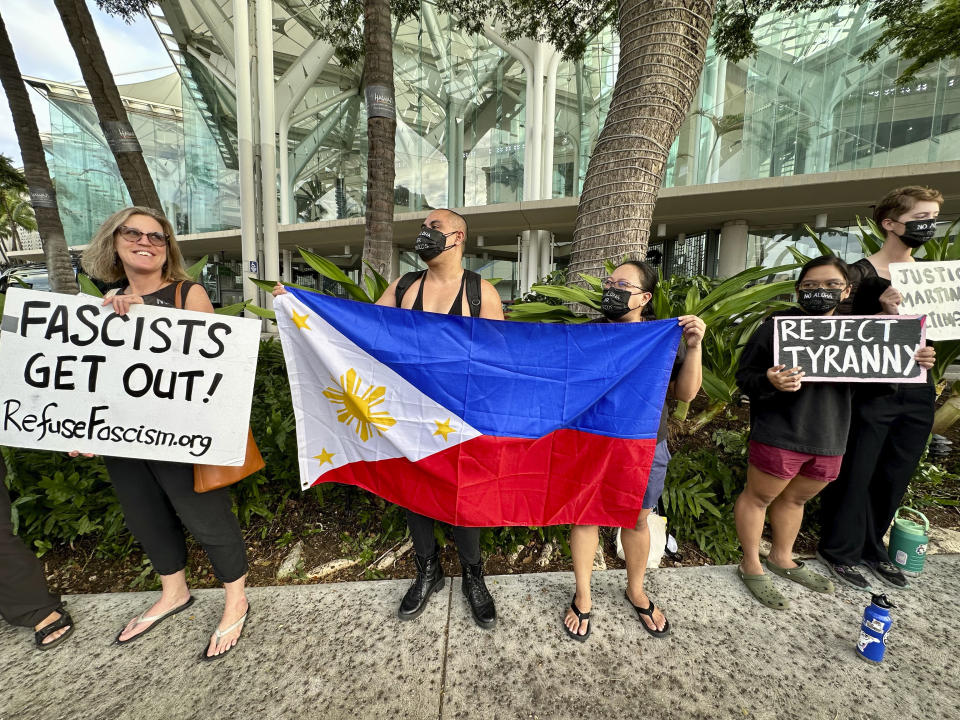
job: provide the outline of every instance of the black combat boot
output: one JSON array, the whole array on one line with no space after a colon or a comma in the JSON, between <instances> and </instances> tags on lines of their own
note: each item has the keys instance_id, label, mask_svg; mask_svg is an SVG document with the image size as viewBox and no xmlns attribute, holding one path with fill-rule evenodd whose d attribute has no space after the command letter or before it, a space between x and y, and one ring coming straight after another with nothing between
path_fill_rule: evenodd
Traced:
<instances>
[{"instance_id":1,"label":"black combat boot","mask_svg":"<svg viewBox=\"0 0 960 720\"><path fill-rule=\"evenodd\" d=\"M463 565L463 591L469 604L476 623L482 628L489 629L496 624L496 611L493 599L486 587L483 577L483 567L481 562L476 565Z\"/></svg>"},{"instance_id":2,"label":"black combat boot","mask_svg":"<svg viewBox=\"0 0 960 720\"><path fill-rule=\"evenodd\" d=\"M411 620L417 618L424 610L431 595L444 587L444 576L437 551L429 557L414 556L417 569L417 576L404 597L398 611L398 617L402 620Z\"/></svg>"}]
</instances>

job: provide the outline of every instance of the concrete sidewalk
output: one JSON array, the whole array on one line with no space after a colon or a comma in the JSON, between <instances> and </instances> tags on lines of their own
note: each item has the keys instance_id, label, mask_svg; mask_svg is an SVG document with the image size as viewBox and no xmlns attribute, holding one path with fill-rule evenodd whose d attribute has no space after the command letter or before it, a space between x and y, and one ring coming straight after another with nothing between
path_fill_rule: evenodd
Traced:
<instances>
[{"instance_id":1,"label":"concrete sidewalk","mask_svg":"<svg viewBox=\"0 0 960 720\"><path fill-rule=\"evenodd\" d=\"M572 594L572 574L556 573L487 578L501 617L495 631L475 627L456 580L435 597L419 620L402 624L394 615L407 580L258 588L249 590L252 612L240 646L220 662L199 664L198 656L220 615L221 591L199 590L195 606L129 647L111 646L112 638L128 619L150 606L154 593L71 596L68 607L79 624L73 638L49 654L34 651L29 633L0 624L0 720L113 719L431 718L736 718L830 720L853 718L940 720L960 717L960 661L956 644L960 618L960 555L930 556L924 574L909 591L887 593L897 603L886 661L878 667L855 657L854 647L867 594L843 587L833 596L818 595L776 577L775 582L794 602L790 611L769 611L752 600L729 566L652 570L648 577L649 594L664 607L675 629L670 639L655 639L644 632L623 597L623 571L594 573L594 632L585 644L573 642L562 633L560 617Z\"/></svg>"}]
</instances>

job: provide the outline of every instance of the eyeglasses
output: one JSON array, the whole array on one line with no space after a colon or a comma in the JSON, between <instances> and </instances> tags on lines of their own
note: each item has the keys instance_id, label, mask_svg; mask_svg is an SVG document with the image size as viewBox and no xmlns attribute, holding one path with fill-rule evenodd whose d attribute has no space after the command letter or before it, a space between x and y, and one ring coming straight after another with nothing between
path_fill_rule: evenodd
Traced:
<instances>
[{"instance_id":1,"label":"eyeglasses","mask_svg":"<svg viewBox=\"0 0 960 720\"><path fill-rule=\"evenodd\" d=\"M632 288L640 292L647 292L641 287L623 280L615 280L611 277L608 277L602 280L602 287L605 289L617 288L616 289L628 291Z\"/></svg>"},{"instance_id":2,"label":"eyeglasses","mask_svg":"<svg viewBox=\"0 0 960 720\"><path fill-rule=\"evenodd\" d=\"M165 245L169 236L163 233L157 232L144 232L128 226L120 226L117 231L124 240L130 243L137 243L142 235L146 237L150 244L157 247Z\"/></svg>"},{"instance_id":3,"label":"eyeglasses","mask_svg":"<svg viewBox=\"0 0 960 720\"><path fill-rule=\"evenodd\" d=\"M847 282L839 280L831 280L823 282L810 280L801 282L798 284L799 290L809 291L821 289L823 288L831 290L841 290L847 287Z\"/></svg>"}]
</instances>

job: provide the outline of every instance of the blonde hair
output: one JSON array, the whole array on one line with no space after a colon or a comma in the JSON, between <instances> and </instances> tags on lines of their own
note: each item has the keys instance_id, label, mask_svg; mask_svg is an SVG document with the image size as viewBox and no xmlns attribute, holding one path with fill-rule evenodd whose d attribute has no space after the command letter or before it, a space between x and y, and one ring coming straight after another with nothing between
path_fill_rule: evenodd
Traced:
<instances>
[{"instance_id":1,"label":"blonde hair","mask_svg":"<svg viewBox=\"0 0 960 720\"><path fill-rule=\"evenodd\" d=\"M146 207L132 206L118 211L105 220L93 237L81 258L82 267L89 276L104 282L113 283L127 279L115 247L115 235L120 226L124 225L132 215L142 215L152 218L161 225L163 232L168 236L167 245L167 257L162 270L164 281L191 280L184 267L183 257L176 241L172 225L162 213Z\"/></svg>"}]
</instances>

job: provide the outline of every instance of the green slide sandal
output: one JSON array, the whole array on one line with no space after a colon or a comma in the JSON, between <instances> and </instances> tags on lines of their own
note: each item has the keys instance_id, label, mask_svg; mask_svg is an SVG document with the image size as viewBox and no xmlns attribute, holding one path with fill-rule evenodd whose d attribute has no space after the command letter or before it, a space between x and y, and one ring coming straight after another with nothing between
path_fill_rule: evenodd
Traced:
<instances>
[{"instance_id":1,"label":"green slide sandal","mask_svg":"<svg viewBox=\"0 0 960 720\"><path fill-rule=\"evenodd\" d=\"M738 567L737 574L754 597L762 604L773 609L787 609L789 606L789 602L773 585L771 578L765 574L754 575L746 574Z\"/></svg>"}]
</instances>

